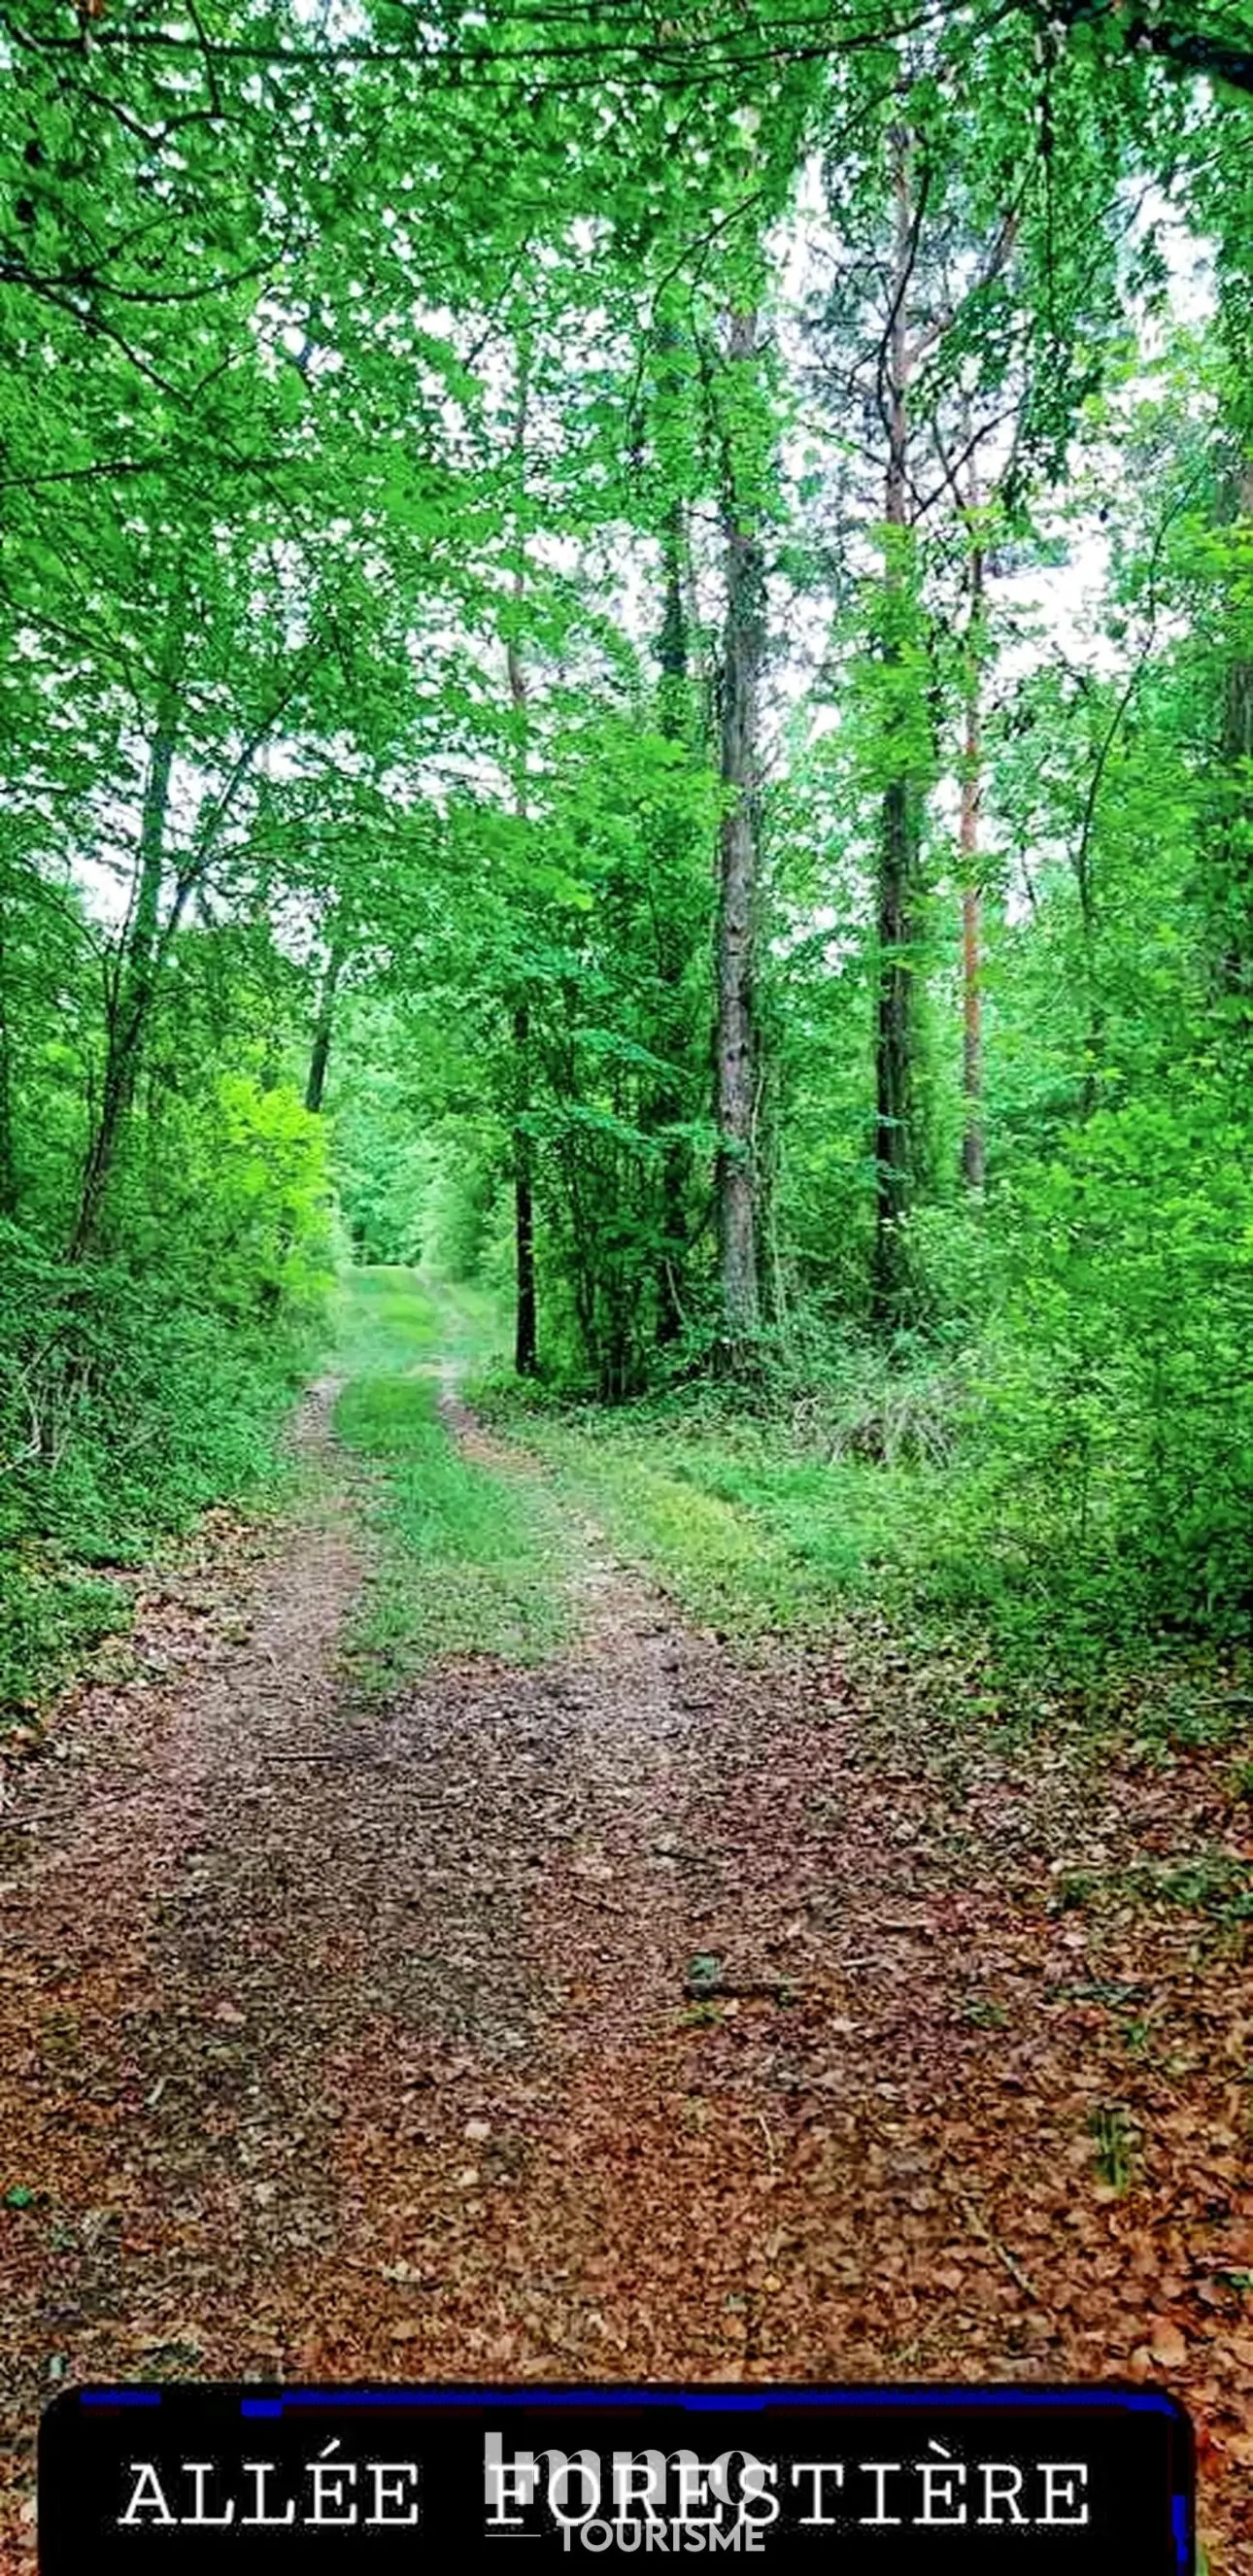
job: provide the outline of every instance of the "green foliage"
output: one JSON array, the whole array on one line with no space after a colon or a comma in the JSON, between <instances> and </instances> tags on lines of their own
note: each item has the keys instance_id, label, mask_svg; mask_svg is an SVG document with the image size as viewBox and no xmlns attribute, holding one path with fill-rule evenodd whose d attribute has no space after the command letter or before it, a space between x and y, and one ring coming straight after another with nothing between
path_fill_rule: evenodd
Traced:
<instances>
[{"instance_id":1,"label":"green foliage","mask_svg":"<svg viewBox=\"0 0 1253 2576\"><path fill-rule=\"evenodd\" d=\"M542 0L347 19L225 2L209 31L177 15L136 40L115 12L76 32L37 8L8 36L0 144L10 229L0 288L4 655L0 664L0 1541L31 1597L10 1619L12 1686L102 1601L80 1577L268 1472L275 1423L324 1302L333 1246L477 1283L485 1305L393 1316L344 1417L393 1493L397 1561L489 1566L488 1501L389 1350L439 1330L484 1357L529 1193L545 1384L619 1405L681 1386L688 1403L594 1438L545 1412L544 1435L613 1461L626 1517L718 1619L815 1624L850 1591L926 1598L1021 1656L1084 1660L1145 1623L1234 1635L1248 1623L1249 1047L1253 1025L1250 237L1245 62L1217 11L1130 40L1117 15L949 7L915 44L883 0L830 9L594 14L580 43ZM760 773L743 800L761 855L748 921L753 1186L766 1321L738 1410L692 1394L725 1344L713 1072L719 835L729 811L727 568L749 526L767 553ZM1098 638L1014 598L1015 576L1089 567L1104 547ZM1214 314L1172 322L1169 228L1213 243ZM481 1614L526 1641L518 1521ZM820 164L832 220L801 262L776 251L822 221L806 190ZM964 1089L962 1008L978 989L978 1100ZM962 1191L957 1150L978 1119L987 1189ZM976 979L964 979L961 905L978 880ZM971 782L983 791L973 849L955 810Z\"/></svg>"},{"instance_id":2,"label":"green foliage","mask_svg":"<svg viewBox=\"0 0 1253 2576\"><path fill-rule=\"evenodd\" d=\"M453 1135L440 1141L422 1208L422 1241L424 1258L434 1272L463 1285L500 1269L500 1230L509 1223L502 1174L484 1150L476 1155L473 1137Z\"/></svg>"},{"instance_id":3,"label":"green foliage","mask_svg":"<svg viewBox=\"0 0 1253 2576\"><path fill-rule=\"evenodd\" d=\"M359 1007L344 1013L328 1099L337 1198L357 1258L369 1264L415 1261L425 1252L424 1223L434 1172L432 1145L422 1130L406 1085L404 1063L395 1061L395 1021L392 1015L371 1016ZM347 1081L340 1071L346 1058L351 1071Z\"/></svg>"},{"instance_id":4,"label":"green foliage","mask_svg":"<svg viewBox=\"0 0 1253 2576\"><path fill-rule=\"evenodd\" d=\"M109 1635L128 1627L131 1607L125 1590L118 1584L55 1570L30 1552L0 1549L0 1743L6 1724L36 1708L39 1697L80 1664L87 1653Z\"/></svg>"},{"instance_id":5,"label":"green foliage","mask_svg":"<svg viewBox=\"0 0 1253 2576\"><path fill-rule=\"evenodd\" d=\"M77 1649L130 1618L127 1595L78 1569L140 1562L159 1534L186 1529L203 1508L229 1497L261 1498L281 1474L277 1437L310 1348L293 1327L242 1322L232 1303L190 1302L183 1260L176 1283L135 1276L122 1264L65 1267L11 1226L0 1226L0 1257L6 1290L0 1339L0 1669L4 1696L22 1703L53 1681Z\"/></svg>"},{"instance_id":6,"label":"green foliage","mask_svg":"<svg viewBox=\"0 0 1253 2576\"><path fill-rule=\"evenodd\" d=\"M79 1066L72 1050L43 1049L43 1117L23 1125L15 1191L21 1219L0 1217L0 1656L7 1693L22 1701L56 1677L77 1645L130 1615L125 1596L79 1575L78 1567L140 1561L159 1534L186 1529L205 1506L234 1497L259 1497L279 1476L278 1432L311 1350L330 1271L322 1136L289 1083L262 1083L247 1063L223 1072L196 1029L208 946L189 940L178 1056L172 1026L155 1026L151 1071L122 1139L98 1243L76 1261L64 1255L87 1132L76 1090ZM88 978L70 986L80 1026L89 1027L98 996Z\"/></svg>"},{"instance_id":7,"label":"green foliage","mask_svg":"<svg viewBox=\"0 0 1253 2576\"><path fill-rule=\"evenodd\" d=\"M1094 1115L1056 1158L1019 1184L1015 1213L1017 1277L1007 1324L1013 1332L992 1399L996 1449L1011 1478L1046 1496L1058 1590L1089 1605L1097 1622L1129 1634L1149 1620L1201 1625L1211 1632L1247 1632L1253 1607L1247 1546L1253 1515L1253 1391L1246 1363L1253 1325L1253 1192L1243 1126L1232 1114L1228 1082L1213 1077Z\"/></svg>"}]
</instances>

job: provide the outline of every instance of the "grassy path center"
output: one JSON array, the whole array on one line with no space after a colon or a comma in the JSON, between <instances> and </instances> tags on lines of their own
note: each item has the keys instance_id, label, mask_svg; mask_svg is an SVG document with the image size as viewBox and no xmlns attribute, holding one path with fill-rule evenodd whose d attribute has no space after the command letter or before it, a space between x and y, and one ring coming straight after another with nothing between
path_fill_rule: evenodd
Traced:
<instances>
[{"instance_id":1,"label":"grassy path center","mask_svg":"<svg viewBox=\"0 0 1253 2576\"><path fill-rule=\"evenodd\" d=\"M346 1641L357 1681L368 1690L393 1690L438 1658L477 1654L530 1663L555 1649L568 1633L560 1514L538 1480L495 1472L459 1444L446 1417L448 1400L464 1371L490 1347L492 1320L486 1299L476 1308L472 1293L428 1288L411 1271L380 1268L352 1272L342 1292L336 1370L346 1380L332 1416L334 1432L360 1468L359 1498L376 1543L360 1606Z\"/></svg>"}]
</instances>

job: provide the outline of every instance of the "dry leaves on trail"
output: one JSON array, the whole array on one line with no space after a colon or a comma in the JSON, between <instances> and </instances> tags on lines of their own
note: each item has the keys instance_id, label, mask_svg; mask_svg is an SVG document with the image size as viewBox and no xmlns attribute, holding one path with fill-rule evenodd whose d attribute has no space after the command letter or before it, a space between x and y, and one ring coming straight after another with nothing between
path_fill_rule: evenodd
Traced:
<instances>
[{"instance_id":1,"label":"dry leaves on trail","mask_svg":"<svg viewBox=\"0 0 1253 2576\"><path fill-rule=\"evenodd\" d=\"M171 1658L163 1675L81 1693L60 1722L70 1759L30 1764L5 1838L0 2032L6 2500L0 2567L29 2570L31 2445L40 2402L68 2376L1163 2377L1196 2411L1215 2569L1253 2565L1253 2210L1246 2120L1253 2020L1240 1920L1213 1855L1243 1852L1217 1759L1124 1769L1067 1738L1011 1755L971 1720L955 1728L899 1666L888 1680L793 1656L741 1661L680 1629L642 1584L597 1567L580 1646L529 1674L468 1662L382 1707L356 1708L338 1680L334 1637L356 1573L347 1534L324 1520L225 1570L218 1609L196 1609L192 1651L175 1587L142 1617L138 1651ZM1177 1874L1202 1853L1210 1871L1180 1897Z\"/></svg>"}]
</instances>

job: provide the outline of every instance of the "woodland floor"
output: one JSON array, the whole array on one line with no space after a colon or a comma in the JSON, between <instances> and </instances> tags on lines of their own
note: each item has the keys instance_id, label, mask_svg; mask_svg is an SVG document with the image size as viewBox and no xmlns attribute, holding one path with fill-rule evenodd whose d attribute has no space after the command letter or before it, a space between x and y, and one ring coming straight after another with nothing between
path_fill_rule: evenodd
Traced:
<instances>
[{"instance_id":1,"label":"woodland floor","mask_svg":"<svg viewBox=\"0 0 1253 2576\"><path fill-rule=\"evenodd\" d=\"M565 1527L574 1642L530 1670L463 1658L382 1699L362 1694L339 1650L369 1548L355 1468L331 1439L328 1384L307 1396L298 1436L311 1469L304 1507L277 1529L212 1520L176 1570L144 1579L128 1656L69 1695L52 1721L52 1753L15 1768L0 1826L1 2570L28 2571L34 2558L33 2435L41 2403L66 2377L591 2378L1161 2377L1190 2403L1202 2432L1203 2519L1215 2571L1253 2570L1253 2184L1247 2155L1253 2016L1242 1930L1145 1898L1143 1871L1233 1841L1229 1793L1204 1753L1166 1775L1092 1759L1068 1736L1016 1753L974 1743L960 1763L887 1656L872 1690L833 1652L735 1651L693 1631L572 1512ZM503 1479L539 1471L479 1429L446 1389L449 1432ZM1097 1913L1054 1903L1059 1868L1082 1854L1115 1896Z\"/></svg>"}]
</instances>

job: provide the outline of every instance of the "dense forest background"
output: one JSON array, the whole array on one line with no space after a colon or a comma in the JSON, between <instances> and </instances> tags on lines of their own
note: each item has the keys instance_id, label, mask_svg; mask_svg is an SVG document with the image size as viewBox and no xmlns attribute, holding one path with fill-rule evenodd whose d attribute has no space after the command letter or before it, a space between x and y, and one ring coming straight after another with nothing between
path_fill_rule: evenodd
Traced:
<instances>
[{"instance_id":1,"label":"dense forest background","mask_svg":"<svg viewBox=\"0 0 1253 2576\"><path fill-rule=\"evenodd\" d=\"M293 1391L318 1357L335 1269L354 1258L478 1284L516 1322L497 1407L632 1427L701 1478L873 1589L892 1585L1065 1672L1149 1632L1224 1645L1247 1634L1253 1479L1253 1175L1253 38L1238 0L761 0L757 3L320 0L41 0L0 14L3 90L0 954L0 1679L16 1708L118 1609L106 1572L266 1474Z\"/></svg>"}]
</instances>

